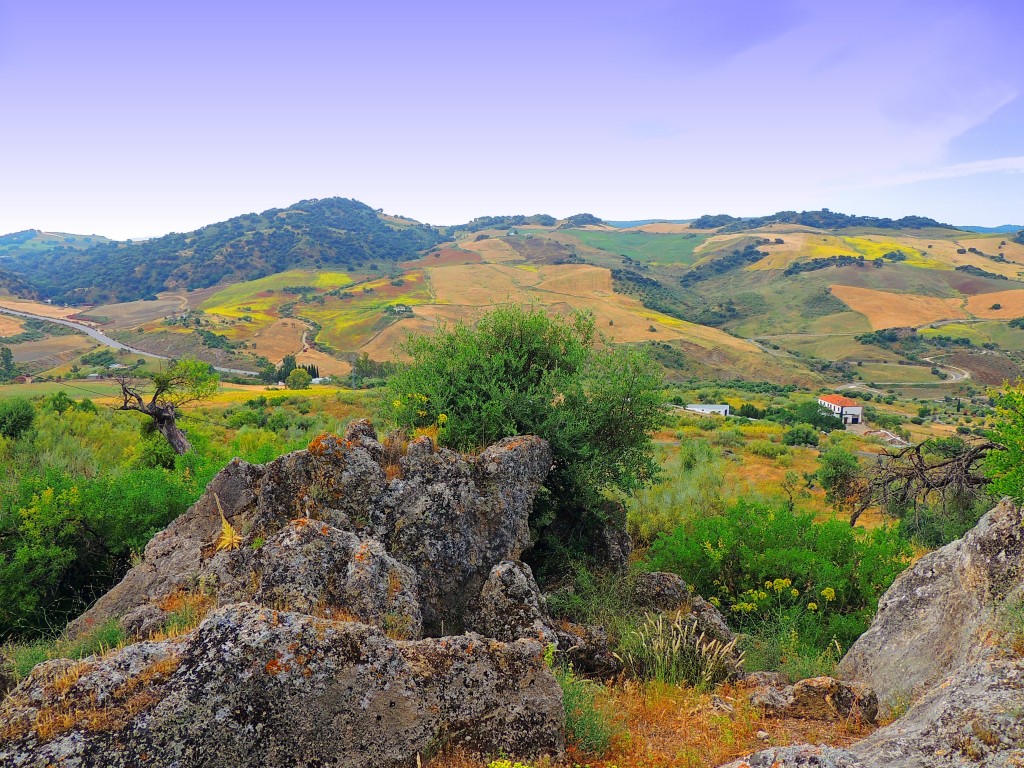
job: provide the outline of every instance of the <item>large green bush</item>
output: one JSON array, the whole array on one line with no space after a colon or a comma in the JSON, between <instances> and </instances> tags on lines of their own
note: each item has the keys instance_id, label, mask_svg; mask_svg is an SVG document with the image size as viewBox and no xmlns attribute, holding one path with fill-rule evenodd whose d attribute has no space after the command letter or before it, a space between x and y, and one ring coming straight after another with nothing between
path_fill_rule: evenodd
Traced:
<instances>
[{"instance_id":1,"label":"large green bush","mask_svg":"<svg viewBox=\"0 0 1024 768\"><path fill-rule=\"evenodd\" d=\"M32 426L35 416L35 410L31 402L25 398L10 398L0 400L0 435L12 439L17 439Z\"/></svg>"},{"instance_id":2,"label":"large green bush","mask_svg":"<svg viewBox=\"0 0 1024 768\"><path fill-rule=\"evenodd\" d=\"M639 349L605 344L597 334L592 315L580 313L566 319L536 310L507 305L485 315L474 327L461 323L440 329L432 336L411 336L402 348L411 361L390 378L383 402L384 415L406 429L438 426L440 443L462 451L475 450L504 437L519 434L535 434L549 441L556 461L530 519L533 530L541 538L533 561L545 568L564 562L568 550L583 555L606 522L606 493L629 492L647 483L656 473L650 432L664 422L661 368Z\"/></svg>"},{"instance_id":3,"label":"large green bush","mask_svg":"<svg viewBox=\"0 0 1024 768\"><path fill-rule=\"evenodd\" d=\"M648 565L651 569L673 571L693 585L697 592L719 604L730 624L747 631L760 631L767 624L795 626L814 646L823 649L835 638L846 648L867 628L882 593L905 566L910 553L909 545L888 528L865 532L840 521L816 522L813 515L742 501L728 508L722 515L694 519L655 541L650 550Z\"/></svg>"}]
</instances>

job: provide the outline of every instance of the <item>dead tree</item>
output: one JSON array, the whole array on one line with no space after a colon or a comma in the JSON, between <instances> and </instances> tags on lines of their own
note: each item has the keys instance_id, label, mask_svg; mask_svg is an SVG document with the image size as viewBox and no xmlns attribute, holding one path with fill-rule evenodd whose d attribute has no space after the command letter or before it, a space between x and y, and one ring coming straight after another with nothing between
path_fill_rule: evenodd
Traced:
<instances>
[{"instance_id":1,"label":"dead tree","mask_svg":"<svg viewBox=\"0 0 1024 768\"><path fill-rule=\"evenodd\" d=\"M152 419L155 428L164 437L175 452L180 455L191 452L191 444L177 423L178 407L210 396L217 389L217 378L208 365L197 360L178 360L164 373L155 374L150 381L137 381L123 375L115 377L121 389L122 404L116 410L138 411ZM151 385L153 389L152 394L143 394Z\"/></svg>"},{"instance_id":2,"label":"dead tree","mask_svg":"<svg viewBox=\"0 0 1024 768\"><path fill-rule=\"evenodd\" d=\"M870 506L877 505L885 509L913 509L937 495L944 501L949 498L964 499L978 498L990 481L981 473L980 464L991 451L1003 450L1003 446L990 441L967 443L943 450L937 441L930 439L921 443L893 451L887 450L880 454L874 466L869 469L860 497L851 514L850 525L855 525L861 514Z\"/></svg>"}]
</instances>

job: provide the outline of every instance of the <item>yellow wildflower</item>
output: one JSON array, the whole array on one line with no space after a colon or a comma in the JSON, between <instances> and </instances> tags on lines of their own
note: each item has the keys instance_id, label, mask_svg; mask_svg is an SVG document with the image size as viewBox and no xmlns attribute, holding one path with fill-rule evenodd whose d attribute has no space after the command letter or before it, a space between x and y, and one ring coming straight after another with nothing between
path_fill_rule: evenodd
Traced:
<instances>
[{"instance_id":1,"label":"yellow wildflower","mask_svg":"<svg viewBox=\"0 0 1024 768\"><path fill-rule=\"evenodd\" d=\"M835 601L836 594L834 589L830 587L825 587L821 592L821 594L827 602Z\"/></svg>"},{"instance_id":2,"label":"yellow wildflower","mask_svg":"<svg viewBox=\"0 0 1024 768\"><path fill-rule=\"evenodd\" d=\"M807 606L808 610L812 611L812 612L817 610L818 608L817 604L813 602L809 602Z\"/></svg>"}]
</instances>

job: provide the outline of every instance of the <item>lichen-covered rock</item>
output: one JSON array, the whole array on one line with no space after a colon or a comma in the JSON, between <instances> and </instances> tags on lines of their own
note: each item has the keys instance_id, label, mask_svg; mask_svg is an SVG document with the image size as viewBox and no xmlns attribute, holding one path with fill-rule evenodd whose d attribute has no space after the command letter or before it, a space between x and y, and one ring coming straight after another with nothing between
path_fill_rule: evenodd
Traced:
<instances>
[{"instance_id":1,"label":"lichen-covered rock","mask_svg":"<svg viewBox=\"0 0 1024 768\"><path fill-rule=\"evenodd\" d=\"M965 662L977 651L997 600L1024 584L1024 521L1019 508L1007 500L991 511L964 537L925 556L898 577L880 600L878 611L872 625L851 648L837 668L837 677L865 683L875 690L882 702L919 695Z\"/></svg>"},{"instance_id":2,"label":"lichen-covered rock","mask_svg":"<svg viewBox=\"0 0 1024 768\"><path fill-rule=\"evenodd\" d=\"M558 651L575 670L582 673L599 677L611 678L623 671L623 664L611 650L606 630L600 626L559 623L553 627L557 640Z\"/></svg>"},{"instance_id":3,"label":"lichen-covered rock","mask_svg":"<svg viewBox=\"0 0 1024 768\"><path fill-rule=\"evenodd\" d=\"M252 599L262 605L327 617L345 617L383 628L391 635L403 639L415 638L421 635L422 624L415 571L390 556L379 541L334 528L327 523L302 518L292 521L261 548L254 560L254 590L244 589L239 599Z\"/></svg>"},{"instance_id":4,"label":"lichen-covered rock","mask_svg":"<svg viewBox=\"0 0 1024 768\"><path fill-rule=\"evenodd\" d=\"M865 764L882 768L960 768L984 766L988 768L1015 768L1024 764L1024 659L991 657L986 661L965 665L930 690L899 719L848 748Z\"/></svg>"},{"instance_id":5,"label":"lichen-covered rock","mask_svg":"<svg viewBox=\"0 0 1024 768\"><path fill-rule=\"evenodd\" d=\"M635 604L640 608L661 611L675 611L681 608L689 606L692 594L686 582L676 574L667 572L646 572L638 574L635 578L632 597Z\"/></svg>"},{"instance_id":6,"label":"lichen-covered rock","mask_svg":"<svg viewBox=\"0 0 1024 768\"><path fill-rule=\"evenodd\" d=\"M466 622L468 628L483 635L507 642L522 638L536 639L544 645L557 642L557 636L551 626L544 601L529 566L517 561L503 561L493 568L477 599L471 606Z\"/></svg>"},{"instance_id":7,"label":"lichen-covered rock","mask_svg":"<svg viewBox=\"0 0 1024 768\"><path fill-rule=\"evenodd\" d=\"M872 768L859 761L849 751L823 746L797 745L787 747L769 748L743 759L732 762L720 768Z\"/></svg>"},{"instance_id":8,"label":"lichen-covered rock","mask_svg":"<svg viewBox=\"0 0 1024 768\"><path fill-rule=\"evenodd\" d=\"M425 633L434 635L459 631L469 604L479 593L494 566L505 560L517 560L530 542L528 520L536 492L550 470L552 458L547 442L535 437L505 438L470 460L446 450L436 450L426 436L410 443L408 454L401 460L401 477L392 482L383 501L384 514L374 532L391 555L417 572Z\"/></svg>"},{"instance_id":9,"label":"lichen-covered rock","mask_svg":"<svg viewBox=\"0 0 1024 768\"><path fill-rule=\"evenodd\" d=\"M309 766L402 768L416 764L416 757L442 741L483 753L531 756L562 753L563 708L560 688L543 660L541 644L525 640L507 644L476 635L399 642L366 625L274 611L252 604L237 604L215 611L195 631L174 641L136 643L103 658L91 657L80 662L56 661L38 666L0 706L0 766L55 765L86 768L125 768L142 765L259 768Z\"/></svg>"},{"instance_id":10,"label":"lichen-covered rock","mask_svg":"<svg viewBox=\"0 0 1024 768\"><path fill-rule=\"evenodd\" d=\"M308 448L257 467L235 459L211 481L201 499L148 544L141 563L81 617L70 624L66 633L73 638L113 617L124 617L145 606L158 605L175 592L203 588L221 605L245 599L301 599L304 605L319 603L375 623L396 611L410 621L410 634L440 634L460 631L466 606L478 594L491 569L501 561L517 559L529 541L528 520L534 496L551 467L551 453L546 441L531 436L505 439L473 458L434 448L428 437L413 441L401 463L400 477L387 481L384 452L369 421L351 423L344 437L326 435L314 439ZM299 519L321 524L310 533L327 527L334 543L350 542L336 552L334 565L316 564L316 552L326 552L315 536L297 537L294 527ZM358 584L381 575L394 594L382 603L379 583L361 603L341 604L362 594ZM241 546L226 551L215 548L222 526L221 513L241 538ZM374 553L371 564L359 570L347 554L356 546L354 536ZM139 630L159 625L150 607L136 617ZM254 575L266 574L267 587L254 582Z\"/></svg>"},{"instance_id":11,"label":"lichen-covered rock","mask_svg":"<svg viewBox=\"0 0 1024 768\"><path fill-rule=\"evenodd\" d=\"M761 708L767 716L820 720L853 720L865 723L875 723L878 712L877 696L866 686L839 681L830 677L818 677L799 681L793 685L782 687L767 687L756 690L751 695L750 702L753 706Z\"/></svg>"}]
</instances>

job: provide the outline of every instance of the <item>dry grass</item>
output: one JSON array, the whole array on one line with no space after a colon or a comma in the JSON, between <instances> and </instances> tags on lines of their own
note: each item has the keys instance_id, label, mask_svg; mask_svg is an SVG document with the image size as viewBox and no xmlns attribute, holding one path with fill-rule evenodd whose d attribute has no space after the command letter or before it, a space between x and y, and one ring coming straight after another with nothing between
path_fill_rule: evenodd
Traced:
<instances>
[{"instance_id":1,"label":"dry grass","mask_svg":"<svg viewBox=\"0 0 1024 768\"><path fill-rule=\"evenodd\" d=\"M944 319L962 319L968 317L962 308L962 300L958 298L945 299L913 294L900 294L871 289L837 284L831 286L832 294L848 305L851 309L864 315L875 330L892 327L911 326L918 326Z\"/></svg>"},{"instance_id":2,"label":"dry grass","mask_svg":"<svg viewBox=\"0 0 1024 768\"><path fill-rule=\"evenodd\" d=\"M37 315L44 317L64 319L79 312L89 311L82 307L59 307L42 302L30 301L3 296L0 300L0 307Z\"/></svg>"},{"instance_id":3,"label":"dry grass","mask_svg":"<svg viewBox=\"0 0 1024 768\"><path fill-rule=\"evenodd\" d=\"M971 314L982 318L1008 320L1019 317L1024 316L1024 290L1009 290L992 293L981 294L967 298L967 309ZM994 304L1002 305L1000 309L991 309Z\"/></svg>"},{"instance_id":4,"label":"dry grass","mask_svg":"<svg viewBox=\"0 0 1024 768\"><path fill-rule=\"evenodd\" d=\"M529 764L537 767L566 768L585 765L591 768L712 768L766 747L803 743L825 743L835 746L845 746L867 735L873 728L854 723L765 718L760 711L749 704L749 692L730 685L723 686L714 694L700 693L688 687L626 682L607 688L605 703L621 715L627 732L614 743L609 754L599 760L570 751L565 762L536 761ZM427 768L486 768L488 760L457 752L440 756L426 763ZM757 732L764 730L768 735L767 740L758 739Z\"/></svg>"},{"instance_id":5,"label":"dry grass","mask_svg":"<svg viewBox=\"0 0 1024 768\"><path fill-rule=\"evenodd\" d=\"M23 330L23 321L13 316L7 315L0 315L0 336L15 336Z\"/></svg>"},{"instance_id":6,"label":"dry grass","mask_svg":"<svg viewBox=\"0 0 1024 768\"><path fill-rule=\"evenodd\" d=\"M498 264L523 261L523 256L502 239L496 238L491 238L474 242L461 241L459 245L460 249L477 253L485 263L493 263Z\"/></svg>"},{"instance_id":7,"label":"dry grass","mask_svg":"<svg viewBox=\"0 0 1024 768\"><path fill-rule=\"evenodd\" d=\"M283 318L256 332L251 339L253 348L261 355L268 358L272 363L279 364L286 355L302 352L302 337L307 328L304 322L290 318Z\"/></svg>"}]
</instances>

